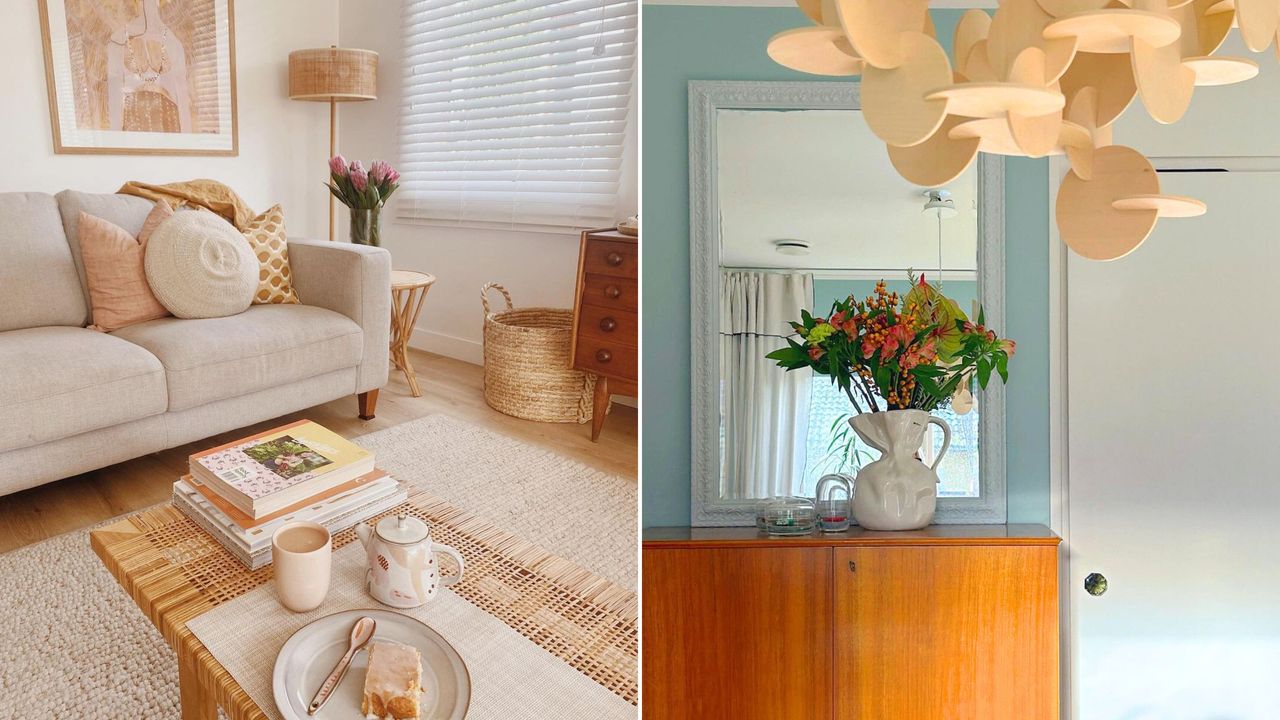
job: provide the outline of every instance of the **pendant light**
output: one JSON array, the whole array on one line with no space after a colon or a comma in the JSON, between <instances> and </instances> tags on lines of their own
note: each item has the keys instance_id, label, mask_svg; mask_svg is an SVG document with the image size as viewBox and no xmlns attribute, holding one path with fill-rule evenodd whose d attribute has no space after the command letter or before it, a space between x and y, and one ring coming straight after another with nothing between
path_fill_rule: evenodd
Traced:
<instances>
[{"instance_id":1,"label":"pendant light","mask_svg":"<svg viewBox=\"0 0 1280 720\"><path fill-rule=\"evenodd\" d=\"M786 31L769 40L768 53L776 62L795 70L818 75L861 76L862 113L870 129L886 143L892 164L908 181L931 188L946 185L965 171L979 152L1034 158L1065 154L1071 164L1057 201L1058 227L1063 240L1075 253L1096 260L1117 259L1133 251L1149 236L1159 218L1192 217L1206 212L1202 201L1161 193L1154 167L1135 149L1111 145L1111 125L1129 106L1139 104L1159 123L1175 123L1186 113L1196 86L1232 84L1258 75L1258 64L1251 59L1216 55L1232 25L1238 25L1247 46L1256 53L1267 49L1280 32L1280 0L1002 0L993 15L979 8L966 11L957 26L949 57L938 41L928 11L928 0L796 0L813 25Z\"/></svg>"}]
</instances>

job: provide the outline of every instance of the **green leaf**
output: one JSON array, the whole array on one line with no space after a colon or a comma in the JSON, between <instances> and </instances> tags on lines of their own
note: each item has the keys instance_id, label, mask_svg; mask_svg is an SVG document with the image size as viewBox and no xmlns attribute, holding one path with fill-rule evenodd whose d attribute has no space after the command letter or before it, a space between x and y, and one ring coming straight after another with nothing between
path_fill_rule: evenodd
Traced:
<instances>
[{"instance_id":1,"label":"green leaf","mask_svg":"<svg viewBox=\"0 0 1280 720\"><path fill-rule=\"evenodd\" d=\"M978 361L977 370L977 379L980 387L984 389L987 387L993 367L991 362L986 358L982 358Z\"/></svg>"},{"instance_id":2,"label":"green leaf","mask_svg":"<svg viewBox=\"0 0 1280 720\"><path fill-rule=\"evenodd\" d=\"M810 359L807 352L800 346L792 342L788 347L782 348L769 353L765 357L768 359L775 360L779 366L784 367L789 370L801 368L809 365Z\"/></svg>"},{"instance_id":3,"label":"green leaf","mask_svg":"<svg viewBox=\"0 0 1280 720\"><path fill-rule=\"evenodd\" d=\"M1001 378L1004 383L1008 383L1008 355L1004 353L999 353L996 357L996 369Z\"/></svg>"}]
</instances>

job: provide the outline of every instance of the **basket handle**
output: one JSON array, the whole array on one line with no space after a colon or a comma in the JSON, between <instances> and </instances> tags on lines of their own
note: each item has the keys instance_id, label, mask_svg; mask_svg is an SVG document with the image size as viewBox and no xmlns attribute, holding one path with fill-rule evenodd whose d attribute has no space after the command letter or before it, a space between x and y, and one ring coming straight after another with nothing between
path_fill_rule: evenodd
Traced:
<instances>
[{"instance_id":1,"label":"basket handle","mask_svg":"<svg viewBox=\"0 0 1280 720\"><path fill-rule=\"evenodd\" d=\"M482 303L486 317L491 314L488 296L489 289L497 289L503 296L505 300L507 310L512 310L514 306L512 302L511 296L507 289L498 283L492 282L486 284L482 287L481 294Z\"/></svg>"}]
</instances>

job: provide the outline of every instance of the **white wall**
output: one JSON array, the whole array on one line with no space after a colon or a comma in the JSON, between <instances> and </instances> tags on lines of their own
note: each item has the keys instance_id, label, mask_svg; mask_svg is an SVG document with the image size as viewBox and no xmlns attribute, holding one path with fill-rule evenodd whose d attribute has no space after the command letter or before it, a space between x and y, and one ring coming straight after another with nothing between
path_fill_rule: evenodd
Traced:
<instances>
[{"instance_id":1,"label":"white wall","mask_svg":"<svg viewBox=\"0 0 1280 720\"><path fill-rule=\"evenodd\" d=\"M226 182L259 212L278 202L283 204L289 235L326 236L327 192L320 185L327 173L328 111L325 104L290 101L287 96L287 57L291 50L332 45L338 39L338 0L240 0L235 3L235 22L239 137L238 157L54 155L37 0L3 0L0 4L0 44L7 62L0 79L4 110L0 115L0 148L5 168L0 174L0 191L58 191L68 188L96 192L113 192L125 181L167 182L206 177Z\"/></svg>"},{"instance_id":2,"label":"white wall","mask_svg":"<svg viewBox=\"0 0 1280 720\"><path fill-rule=\"evenodd\" d=\"M482 311L479 294L482 284L493 280L507 286L518 306L573 306L579 239L577 235L466 229L401 223L389 211L383 219L383 246L392 251L394 267L428 272L439 278L429 294L411 342L412 346L477 363L482 361ZM379 53L379 98L373 102L349 103L340 108L340 152L349 159L359 159L367 165L373 159L386 159L394 164L397 159L397 127L400 104L402 4L391 0L340 0L340 45L374 50ZM633 96L628 152L623 165L625 203L619 214L636 214L637 184L635 101ZM339 207L339 237L345 236L346 211Z\"/></svg>"}]
</instances>

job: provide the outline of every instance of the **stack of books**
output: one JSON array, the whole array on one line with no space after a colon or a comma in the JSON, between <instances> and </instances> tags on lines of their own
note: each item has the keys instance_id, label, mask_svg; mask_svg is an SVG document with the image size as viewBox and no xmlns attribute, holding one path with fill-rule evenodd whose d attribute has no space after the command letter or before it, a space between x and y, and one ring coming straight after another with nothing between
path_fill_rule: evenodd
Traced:
<instances>
[{"instance_id":1,"label":"stack of books","mask_svg":"<svg viewBox=\"0 0 1280 720\"><path fill-rule=\"evenodd\" d=\"M406 501L408 488L374 466L374 455L316 423L304 419L190 456L189 474L175 482L172 503L252 570L271 562L271 537L276 529L291 521L313 521L336 533Z\"/></svg>"}]
</instances>

